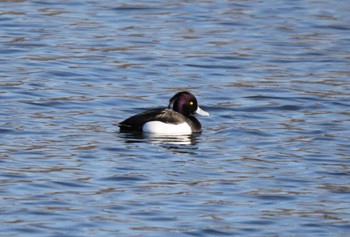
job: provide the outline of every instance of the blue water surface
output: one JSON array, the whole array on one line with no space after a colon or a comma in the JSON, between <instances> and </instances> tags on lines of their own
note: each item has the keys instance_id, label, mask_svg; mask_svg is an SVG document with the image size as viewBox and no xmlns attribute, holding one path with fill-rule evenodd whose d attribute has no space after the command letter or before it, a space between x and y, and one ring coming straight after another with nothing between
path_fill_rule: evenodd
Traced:
<instances>
[{"instance_id":1,"label":"blue water surface","mask_svg":"<svg viewBox=\"0 0 350 237\"><path fill-rule=\"evenodd\" d=\"M350 230L350 145L350 2L325 0L303 1L229 1L103 1L43 1L9 0L0 2L0 230L1 236L273 236L347 236ZM200 105L212 115L208 118L200 117L204 133L191 136L162 137L150 135L119 133L116 123L148 108L166 106L171 96L180 90L188 90L196 95Z\"/></svg>"}]
</instances>

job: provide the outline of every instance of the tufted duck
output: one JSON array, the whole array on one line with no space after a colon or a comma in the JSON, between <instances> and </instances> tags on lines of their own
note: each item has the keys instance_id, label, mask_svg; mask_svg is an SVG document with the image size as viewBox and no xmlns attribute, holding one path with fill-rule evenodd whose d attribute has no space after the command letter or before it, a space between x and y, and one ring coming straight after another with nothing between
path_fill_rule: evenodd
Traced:
<instances>
[{"instance_id":1,"label":"tufted duck","mask_svg":"<svg viewBox=\"0 0 350 237\"><path fill-rule=\"evenodd\" d=\"M208 116L210 114L200 108L194 95L186 91L176 93L169 101L168 109L157 109L149 110L131 117L118 124L121 131L140 131L159 134L174 135L191 134L201 132L201 123L192 115L199 114L203 116Z\"/></svg>"}]
</instances>

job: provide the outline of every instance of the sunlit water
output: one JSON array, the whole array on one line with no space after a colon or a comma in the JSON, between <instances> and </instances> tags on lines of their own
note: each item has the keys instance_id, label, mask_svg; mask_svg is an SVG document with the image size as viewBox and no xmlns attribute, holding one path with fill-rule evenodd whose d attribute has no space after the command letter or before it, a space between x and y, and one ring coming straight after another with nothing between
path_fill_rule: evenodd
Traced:
<instances>
[{"instance_id":1,"label":"sunlit water","mask_svg":"<svg viewBox=\"0 0 350 237\"><path fill-rule=\"evenodd\" d=\"M9 1L0 1L0 222L1 236L292 236L347 236L350 230L350 82L350 1L298 1L140 1L133 3L126 1ZM170 97L179 90L189 90L196 95L201 106L211 114L211 118L198 117L204 129L203 134L192 136L163 137L119 133L116 123L147 108L166 106Z\"/></svg>"}]
</instances>

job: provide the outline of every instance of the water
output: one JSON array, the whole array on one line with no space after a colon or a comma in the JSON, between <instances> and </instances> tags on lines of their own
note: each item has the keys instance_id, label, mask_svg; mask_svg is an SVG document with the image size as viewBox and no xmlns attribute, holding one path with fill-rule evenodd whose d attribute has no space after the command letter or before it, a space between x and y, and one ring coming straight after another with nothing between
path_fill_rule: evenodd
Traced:
<instances>
[{"instance_id":1,"label":"water","mask_svg":"<svg viewBox=\"0 0 350 237\"><path fill-rule=\"evenodd\" d=\"M0 1L0 164L0 230L3 236L276 236L347 236L350 230L350 162L349 158L350 120L350 56L350 3L346 1L187 1L141 1L134 3L123 1L10 1ZM118 132L116 124L127 117L148 108L166 106L169 98L179 90L189 90L196 95L201 106L211 114L211 118L199 117L204 130L201 135L178 137L137 136Z\"/></svg>"}]
</instances>

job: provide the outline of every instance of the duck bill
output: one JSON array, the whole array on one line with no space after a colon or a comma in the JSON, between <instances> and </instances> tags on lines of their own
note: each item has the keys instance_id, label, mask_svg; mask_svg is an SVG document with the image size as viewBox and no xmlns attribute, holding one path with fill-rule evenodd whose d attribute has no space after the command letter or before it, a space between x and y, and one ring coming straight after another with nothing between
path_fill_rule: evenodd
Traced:
<instances>
[{"instance_id":1,"label":"duck bill","mask_svg":"<svg viewBox=\"0 0 350 237\"><path fill-rule=\"evenodd\" d=\"M197 114L207 117L209 116L209 113L205 111L198 106L197 110L194 112Z\"/></svg>"}]
</instances>

